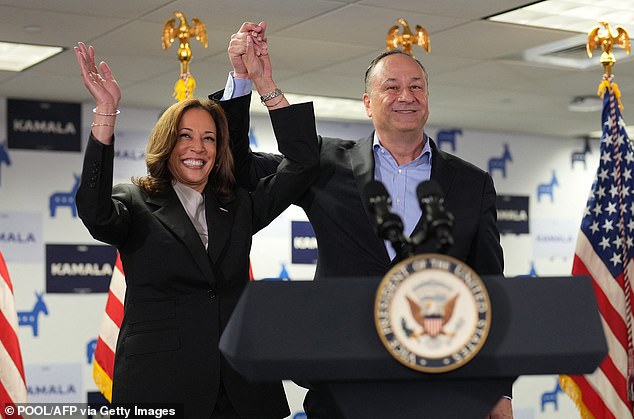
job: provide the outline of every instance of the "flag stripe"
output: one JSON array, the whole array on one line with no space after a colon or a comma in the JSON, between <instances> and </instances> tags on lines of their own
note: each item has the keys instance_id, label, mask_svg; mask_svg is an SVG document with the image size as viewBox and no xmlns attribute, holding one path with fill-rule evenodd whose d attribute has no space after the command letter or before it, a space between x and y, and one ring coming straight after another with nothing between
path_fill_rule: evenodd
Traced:
<instances>
[{"instance_id":1,"label":"flag stripe","mask_svg":"<svg viewBox=\"0 0 634 419\"><path fill-rule=\"evenodd\" d=\"M604 327L606 338L608 345L608 355L599 366L607 375L607 377L618 390L624 402L627 398L625 388L625 378L627 371L627 358L626 351L614 338L608 327L607 329L605 320L601 318L602 323ZM621 388L617 387L619 386L624 386Z\"/></svg>"},{"instance_id":2,"label":"flag stripe","mask_svg":"<svg viewBox=\"0 0 634 419\"><path fill-rule=\"evenodd\" d=\"M112 392L112 385L114 366L114 361L118 336L123 319L125 294L126 290L125 277L123 270L121 258L118 252L115 264L109 287L109 291L104 314L99 332L99 336L95 348L93 368L93 377L96 385L107 400L111 402Z\"/></svg>"},{"instance_id":3,"label":"flag stripe","mask_svg":"<svg viewBox=\"0 0 634 419\"><path fill-rule=\"evenodd\" d=\"M601 292L604 296L608 296L605 301L614 307L614 309L617 313L625 313L625 298L623 293L622 278L620 282L614 280L610 272L607 268L602 260L593 248L592 244L586 235L582 233L579 234L575 258L580 259L583 263L583 271L578 273L590 276L595 284L601 288ZM573 265L573 272L577 273L577 267ZM625 316L618 314L622 318Z\"/></svg>"},{"instance_id":4,"label":"flag stripe","mask_svg":"<svg viewBox=\"0 0 634 419\"><path fill-rule=\"evenodd\" d=\"M24 370L21 357L17 333L18 324L17 315L15 307L11 282L5 269L1 274L0 287L0 343L5 346L11 357L13 362L17 365L20 371ZM2 258L0 261L0 266L4 265ZM22 379L24 382L24 376L22 373Z\"/></svg>"},{"instance_id":5,"label":"flag stripe","mask_svg":"<svg viewBox=\"0 0 634 419\"><path fill-rule=\"evenodd\" d=\"M587 380L598 394L601 399L603 404L614 417L621 419L631 418L632 416L626 405L619 397L615 389L609 379L605 375L602 370L597 370L594 374L586 376ZM603 412L599 415L595 414L596 417L605 417Z\"/></svg>"},{"instance_id":6,"label":"flag stripe","mask_svg":"<svg viewBox=\"0 0 634 419\"><path fill-rule=\"evenodd\" d=\"M606 380L610 382L611 389L615 391L622 402L627 403L626 379L623 373L627 371L627 359L625 365L620 366L621 368L617 367L610 356L607 356L601 364L600 367Z\"/></svg>"},{"instance_id":7,"label":"flag stripe","mask_svg":"<svg viewBox=\"0 0 634 419\"><path fill-rule=\"evenodd\" d=\"M100 336L98 339L97 346L95 352L95 363L98 363L105 373L112 379L113 375L114 359L115 350L111 349L108 342L104 341Z\"/></svg>"},{"instance_id":8,"label":"flag stripe","mask_svg":"<svg viewBox=\"0 0 634 419\"><path fill-rule=\"evenodd\" d=\"M5 406L14 406L15 408L15 404L11 401L12 399L4 387L1 381L0 382L0 404L1 412L4 412ZM0 419L6 417L2 414L0 414ZM18 417L22 418L22 416L15 416Z\"/></svg>"},{"instance_id":9,"label":"flag stripe","mask_svg":"<svg viewBox=\"0 0 634 419\"><path fill-rule=\"evenodd\" d=\"M610 381L612 386L617 390L618 396L622 401L627 402L626 385L625 377L627 372L627 339L625 331L625 324L620 316L614 310L600 288L596 286L596 281L593 281L601 313L601 319L606 338L608 344L609 354L601 365L601 369L605 372L606 378ZM580 258L575 257L574 268L575 273L591 276ZM613 327L605 319L605 314L606 308L609 309L613 316L621 320L618 327ZM622 337L618 340L613 332L619 333Z\"/></svg>"},{"instance_id":10,"label":"flag stripe","mask_svg":"<svg viewBox=\"0 0 634 419\"><path fill-rule=\"evenodd\" d=\"M11 295L13 295L13 288L10 279L7 266L1 252L0 253L0 276L4 281L8 287L10 291Z\"/></svg>"},{"instance_id":11,"label":"flag stripe","mask_svg":"<svg viewBox=\"0 0 634 419\"><path fill-rule=\"evenodd\" d=\"M27 395L23 363L19 343L17 331L18 325L17 313L15 308L13 288L6 264L0 251L0 407L4 408L5 405L14 405L17 403L26 403L27 399Z\"/></svg>"},{"instance_id":12,"label":"flag stripe","mask_svg":"<svg viewBox=\"0 0 634 419\"><path fill-rule=\"evenodd\" d=\"M100 329L99 338L104 345L112 352L116 352L116 344L118 337L120 326L113 321L108 315L104 315L102 321ZM99 347L99 339L97 348Z\"/></svg>"},{"instance_id":13,"label":"flag stripe","mask_svg":"<svg viewBox=\"0 0 634 419\"><path fill-rule=\"evenodd\" d=\"M114 293L109 293L106 305L106 309L107 317L119 327L122 323L123 319L123 313L124 309L122 303ZM113 277L113 281L118 281L118 279Z\"/></svg>"},{"instance_id":14,"label":"flag stripe","mask_svg":"<svg viewBox=\"0 0 634 419\"><path fill-rule=\"evenodd\" d=\"M575 381L582 393L584 403L589 410L595 414L593 416L604 419L613 419L615 417L605 404L599 395L584 376L576 376Z\"/></svg>"},{"instance_id":15,"label":"flag stripe","mask_svg":"<svg viewBox=\"0 0 634 419\"><path fill-rule=\"evenodd\" d=\"M583 232L578 237L578 242L575 257L582 261L586 274L589 274L597 286L601 287L602 293L611 297L608 300L618 313L625 313L625 300L623 292L622 282L615 281L610 272L594 249L591 242ZM575 272L576 267L573 267L573 272Z\"/></svg>"},{"instance_id":16,"label":"flag stripe","mask_svg":"<svg viewBox=\"0 0 634 419\"><path fill-rule=\"evenodd\" d=\"M612 303L619 301L619 294L612 290L613 299L607 296L597 280L593 280L604 272L599 273L596 268L592 273L587 268L580 257L575 257L574 272L577 275L585 275L591 278L600 312L603 319L607 319L603 324L606 334L609 331L612 337L617 340L623 352L618 357L627 363L627 337L625 321L616 307ZM613 342L612 348L617 349ZM621 296L623 295L621 290Z\"/></svg>"},{"instance_id":17,"label":"flag stripe","mask_svg":"<svg viewBox=\"0 0 634 419\"><path fill-rule=\"evenodd\" d=\"M119 255L117 255L117 260L115 264L115 268L116 268L113 272L113 277L117 277L117 281L111 281L110 290L117 299L118 301L123 302L125 299L126 286L125 281L125 272L124 274L122 263Z\"/></svg>"},{"instance_id":18,"label":"flag stripe","mask_svg":"<svg viewBox=\"0 0 634 419\"><path fill-rule=\"evenodd\" d=\"M21 376L22 381L24 381L24 376L22 372L24 371L22 360L20 355L20 351L18 337L12 325L9 323L4 315L4 312L0 311L0 347L6 350L12 364L16 366ZM0 377L4 376L3 372L4 368L0 369ZM0 363L0 365L6 366L4 364Z\"/></svg>"},{"instance_id":19,"label":"flag stripe","mask_svg":"<svg viewBox=\"0 0 634 419\"><path fill-rule=\"evenodd\" d=\"M4 402L9 400L15 403L25 403L27 399L26 387L23 372L23 368L18 368L18 366L13 363L12 356L3 345L0 345L0 364L3 368L0 368L0 384L9 398L5 399L0 398L0 401Z\"/></svg>"}]
</instances>

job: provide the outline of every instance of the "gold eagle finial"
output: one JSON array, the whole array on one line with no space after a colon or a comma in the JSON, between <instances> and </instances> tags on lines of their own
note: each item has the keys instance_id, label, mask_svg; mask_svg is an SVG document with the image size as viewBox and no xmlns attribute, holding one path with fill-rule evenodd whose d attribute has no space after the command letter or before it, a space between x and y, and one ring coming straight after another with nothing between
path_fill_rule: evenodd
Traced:
<instances>
[{"instance_id":1,"label":"gold eagle finial","mask_svg":"<svg viewBox=\"0 0 634 419\"><path fill-rule=\"evenodd\" d=\"M192 53L189 42L189 38L194 38L200 41L206 49L208 47L206 28L204 24L200 19L192 18L192 26L188 25L185 15L179 11L175 11L174 14L179 21L178 24L175 18L168 19L163 27L162 40L162 46L165 51L178 37L179 43L179 47L177 52L181 67L180 79L175 84L173 96L179 101L193 97L193 93L196 87L196 83L190 72L189 65L192 57Z\"/></svg>"},{"instance_id":2,"label":"gold eagle finial","mask_svg":"<svg viewBox=\"0 0 634 419\"><path fill-rule=\"evenodd\" d=\"M412 45L418 45L424 48L428 54L430 51L430 38L425 28L419 25L416 25L416 33L412 33L408 23L405 19L401 18L396 20L403 26L403 32L399 35L399 25L394 25L388 30L386 40L386 47L387 51L396 49L401 45L404 52L413 57L412 50Z\"/></svg>"},{"instance_id":3,"label":"gold eagle finial","mask_svg":"<svg viewBox=\"0 0 634 419\"><path fill-rule=\"evenodd\" d=\"M603 51L600 61L604 68L604 72L607 76L611 76L611 70L616 60L611 48L616 45L625 49L626 54L630 55L630 38L626 29L620 26L616 26L613 30L609 23L601 20L599 23L604 27L598 26L594 27L588 34L587 49L587 55L591 58L594 49L601 47Z\"/></svg>"},{"instance_id":4,"label":"gold eagle finial","mask_svg":"<svg viewBox=\"0 0 634 419\"><path fill-rule=\"evenodd\" d=\"M168 19L164 25L162 39L162 46L164 50L171 46L175 39L179 39L178 57L181 63L181 74L189 73L189 63L191 60L192 54L189 42L189 38L194 38L200 41L206 49L208 47L206 28L203 22L196 18L192 18L192 26L188 25L185 15L181 12L177 11L173 14L180 20L177 26L175 18Z\"/></svg>"},{"instance_id":5,"label":"gold eagle finial","mask_svg":"<svg viewBox=\"0 0 634 419\"><path fill-rule=\"evenodd\" d=\"M617 60L612 51L612 47L616 45L622 47L628 55L630 54L631 44L629 35L626 29L620 26L616 26L613 30L609 23L601 20L599 23L604 27L598 26L594 27L588 34L588 39L586 47L588 56L592 58L592 51L600 46L603 51L600 60L604 70L603 79L599 86L598 94L602 99L607 90L613 91L618 103L620 109L624 109L620 99L621 95L617 84L613 80L612 68Z\"/></svg>"}]
</instances>

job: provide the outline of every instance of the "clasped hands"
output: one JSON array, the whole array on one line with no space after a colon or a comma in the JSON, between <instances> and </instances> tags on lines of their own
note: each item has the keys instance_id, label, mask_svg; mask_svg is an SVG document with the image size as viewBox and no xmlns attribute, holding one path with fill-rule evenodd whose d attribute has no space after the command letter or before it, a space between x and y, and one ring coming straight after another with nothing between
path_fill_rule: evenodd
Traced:
<instances>
[{"instance_id":1,"label":"clasped hands","mask_svg":"<svg viewBox=\"0 0 634 419\"><path fill-rule=\"evenodd\" d=\"M234 78L250 79L255 82L258 78L272 79L272 70L270 60L268 53L268 42L265 34L267 22L263 21L257 24L252 22L247 22L243 23L238 32L233 34L231 37L227 51L233 68L233 74Z\"/></svg>"}]
</instances>

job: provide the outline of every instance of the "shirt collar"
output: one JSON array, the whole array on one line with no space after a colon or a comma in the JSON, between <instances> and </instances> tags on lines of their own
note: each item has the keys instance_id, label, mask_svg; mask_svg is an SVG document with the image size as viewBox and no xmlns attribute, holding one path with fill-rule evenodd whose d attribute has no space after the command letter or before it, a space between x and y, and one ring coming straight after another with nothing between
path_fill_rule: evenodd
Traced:
<instances>
[{"instance_id":1,"label":"shirt collar","mask_svg":"<svg viewBox=\"0 0 634 419\"><path fill-rule=\"evenodd\" d=\"M173 180L172 183L175 190L177 194L187 207L194 208L202 204L203 200L203 195L197 191L190 187L176 180Z\"/></svg>"},{"instance_id":2,"label":"shirt collar","mask_svg":"<svg viewBox=\"0 0 634 419\"><path fill-rule=\"evenodd\" d=\"M418 162L422 161L423 163L427 163L431 164L431 160L432 152L430 145L430 140L426 133L424 133L424 139L425 143L423 148L421 152L413 161ZM374 131L373 138L373 149L375 153L381 150L385 150L389 152L386 148L381 145L376 131Z\"/></svg>"}]
</instances>

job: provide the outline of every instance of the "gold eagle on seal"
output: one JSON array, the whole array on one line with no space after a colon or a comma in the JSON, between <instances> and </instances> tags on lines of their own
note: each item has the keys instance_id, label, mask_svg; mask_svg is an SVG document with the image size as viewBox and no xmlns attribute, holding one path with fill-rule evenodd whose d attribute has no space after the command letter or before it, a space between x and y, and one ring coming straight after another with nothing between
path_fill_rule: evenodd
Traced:
<instances>
[{"instance_id":1,"label":"gold eagle on seal","mask_svg":"<svg viewBox=\"0 0 634 419\"><path fill-rule=\"evenodd\" d=\"M416 338L420 336L428 335L433 338L439 335L453 336L453 334L444 330L444 326L449 322L453 315L458 295L457 294L447 300L440 310L434 308L431 303L425 305L425 310L417 303L408 296L406 298L409 304L410 310L413 318L421 327L423 331L416 333L412 333L412 337Z\"/></svg>"}]
</instances>

